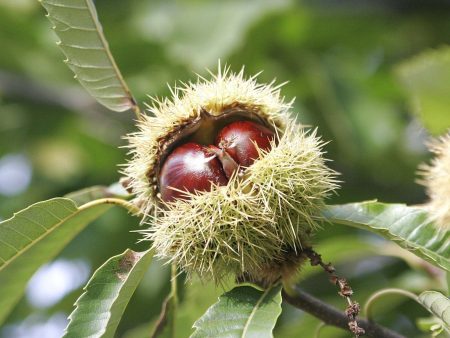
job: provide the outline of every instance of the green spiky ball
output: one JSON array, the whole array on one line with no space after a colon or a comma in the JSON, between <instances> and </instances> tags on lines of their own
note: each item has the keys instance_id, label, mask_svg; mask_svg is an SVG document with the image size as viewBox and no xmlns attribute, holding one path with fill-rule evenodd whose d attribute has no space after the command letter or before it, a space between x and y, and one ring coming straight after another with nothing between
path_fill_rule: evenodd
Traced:
<instances>
[{"instance_id":1,"label":"green spiky ball","mask_svg":"<svg viewBox=\"0 0 450 338\"><path fill-rule=\"evenodd\" d=\"M322 152L323 143L314 131L307 131L289 115L290 104L281 99L279 86L257 84L254 77L244 78L243 72L236 74L221 70L211 81L199 79L197 83L185 85L182 89L175 90L173 100L156 101L151 110L154 116L148 116L139 123L139 131L129 136L132 159L124 170L131 183L131 188L136 195L135 202L140 206L145 219L151 226L146 230L142 231L146 239L151 240L158 255L175 262L190 275L196 273L205 279L212 279L219 283L226 275L246 276L251 280L270 283L283 276L288 254L296 256L309 241L312 232L319 227L321 210L324 206L324 199L337 188L336 173L327 167ZM202 112L217 116L233 113L233 109L261 119L276 131L278 136L269 152L261 151L260 158L245 170L243 177L236 175L232 177L226 186L215 187L209 192L192 193L188 200L178 200L172 203L163 203L158 196L157 179L158 167L177 135L184 135L183 129L191 130L202 117ZM269 270L277 270L272 274Z\"/></svg>"}]
</instances>

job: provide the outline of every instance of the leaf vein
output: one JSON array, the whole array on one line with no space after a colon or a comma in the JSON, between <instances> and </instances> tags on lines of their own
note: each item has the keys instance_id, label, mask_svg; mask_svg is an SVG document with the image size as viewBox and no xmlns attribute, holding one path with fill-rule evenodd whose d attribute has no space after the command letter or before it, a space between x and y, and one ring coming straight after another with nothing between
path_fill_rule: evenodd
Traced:
<instances>
[{"instance_id":1,"label":"leaf vein","mask_svg":"<svg viewBox=\"0 0 450 338\"><path fill-rule=\"evenodd\" d=\"M27 240L32 241L32 239L26 235L20 232L16 229L10 226L5 226L6 229L9 229L26 238Z\"/></svg>"},{"instance_id":2,"label":"leaf vein","mask_svg":"<svg viewBox=\"0 0 450 338\"><path fill-rule=\"evenodd\" d=\"M57 22L53 22L56 24L60 24L64 26L66 28L83 31L87 31L96 32L96 30L95 28L80 26L74 26L73 24L66 22L63 20L55 16L50 16L51 20ZM54 29L57 30L57 27Z\"/></svg>"},{"instance_id":3,"label":"leaf vein","mask_svg":"<svg viewBox=\"0 0 450 338\"><path fill-rule=\"evenodd\" d=\"M70 215L69 215L65 218L54 224L52 228L46 229L46 232L43 233L39 236L32 242L29 243L21 249L17 251L18 255L17 254L6 260L4 264L0 268L0 272L4 269L21 254L21 253L26 251L33 244L40 241L41 239L49 233L53 232L60 224L64 222L78 214L80 212L80 208L75 210L77 211Z\"/></svg>"},{"instance_id":4,"label":"leaf vein","mask_svg":"<svg viewBox=\"0 0 450 338\"><path fill-rule=\"evenodd\" d=\"M104 48L102 47L91 47L78 45L72 44L65 44L61 42L61 43L58 44L60 45L58 46L66 48L65 47L77 49L84 50L91 50L100 51L104 51Z\"/></svg>"},{"instance_id":5,"label":"leaf vein","mask_svg":"<svg viewBox=\"0 0 450 338\"><path fill-rule=\"evenodd\" d=\"M51 6L56 7L72 9L81 10L85 10L88 8L85 6L78 6L70 5L59 3L55 3L47 1L43 1L43 3L44 3Z\"/></svg>"},{"instance_id":6,"label":"leaf vein","mask_svg":"<svg viewBox=\"0 0 450 338\"><path fill-rule=\"evenodd\" d=\"M100 66L84 64L79 64L75 63L72 59L69 59L65 62L68 64L78 68L89 69L101 69L105 70L110 69L115 69L111 66Z\"/></svg>"},{"instance_id":7,"label":"leaf vein","mask_svg":"<svg viewBox=\"0 0 450 338\"><path fill-rule=\"evenodd\" d=\"M4 244L14 250L16 253L20 251L19 250L9 243L5 241L0 238L0 242Z\"/></svg>"}]
</instances>

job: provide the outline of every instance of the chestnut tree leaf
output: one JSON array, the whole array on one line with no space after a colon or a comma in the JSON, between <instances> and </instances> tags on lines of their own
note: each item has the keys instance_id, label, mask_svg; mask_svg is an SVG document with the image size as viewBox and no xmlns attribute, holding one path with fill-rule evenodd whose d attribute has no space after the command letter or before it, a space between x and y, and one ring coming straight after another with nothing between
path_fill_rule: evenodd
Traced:
<instances>
[{"instance_id":1,"label":"chestnut tree leaf","mask_svg":"<svg viewBox=\"0 0 450 338\"><path fill-rule=\"evenodd\" d=\"M450 126L450 115L447 110L450 105L449 85L450 81L450 47L446 46L435 50L429 50L422 53L415 57L400 64L397 68L397 74L406 91L409 96L413 111L419 116L424 124L431 133L438 135L444 133Z\"/></svg>"},{"instance_id":2,"label":"chestnut tree leaf","mask_svg":"<svg viewBox=\"0 0 450 338\"><path fill-rule=\"evenodd\" d=\"M65 331L64 337L114 337L115 332L126 307L152 260L153 255L153 251L137 252L127 249L124 253L110 258L99 268L95 272L84 288L85 292L79 297L75 304L76 307L69 317L70 321Z\"/></svg>"},{"instance_id":3,"label":"chestnut tree leaf","mask_svg":"<svg viewBox=\"0 0 450 338\"><path fill-rule=\"evenodd\" d=\"M39 267L54 257L82 230L91 222L108 210L112 206L100 203L91 203L78 207L72 200L65 198L56 198L36 203L17 213L11 218L0 223L0 323L3 321L21 297L29 280Z\"/></svg>"},{"instance_id":4,"label":"chestnut tree leaf","mask_svg":"<svg viewBox=\"0 0 450 338\"><path fill-rule=\"evenodd\" d=\"M178 307L176 315L175 326L175 330L177 333L181 332L187 336L193 333L193 323L202 316L210 306L211 304L215 303L219 296L223 293L224 289L216 287L215 283L202 281L198 278L193 278L193 280L189 283L184 284L183 298ZM225 285L233 285L234 280L227 281L226 281Z\"/></svg>"},{"instance_id":5,"label":"chestnut tree leaf","mask_svg":"<svg viewBox=\"0 0 450 338\"><path fill-rule=\"evenodd\" d=\"M421 293L418 297L418 301L432 314L438 318L442 323L447 332L450 333L450 299L442 294L438 292L434 291L426 291Z\"/></svg>"},{"instance_id":6,"label":"chestnut tree leaf","mask_svg":"<svg viewBox=\"0 0 450 338\"><path fill-rule=\"evenodd\" d=\"M260 338L273 337L273 330L277 320L281 312L281 286L276 286L263 291L257 289L251 286L246 285L236 287L220 296L218 302L211 306L203 316L195 322L194 327L196 330L190 338L216 337L243 338L256 337Z\"/></svg>"},{"instance_id":7,"label":"chestnut tree leaf","mask_svg":"<svg viewBox=\"0 0 450 338\"><path fill-rule=\"evenodd\" d=\"M74 73L75 77L86 90L100 103L111 110L121 112L129 109L140 110L131 94L111 53L95 8L94 2L90 0L39 0L48 13L47 17L53 23L53 29L60 40L57 43L66 57L65 62Z\"/></svg>"},{"instance_id":8,"label":"chestnut tree leaf","mask_svg":"<svg viewBox=\"0 0 450 338\"><path fill-rule=\"evenodd\" d=\"M429 220L429 215L423 208L411 206L407 206L403 204L387 204L374 201L367 201L365 202L328 206L323 213L325 219L333 223L347 225L362 229L371 231L383 237L396 243L403 248L426 260L432 264L450 272L450 232L438 227Z\"/></svg>"}]
</instances>

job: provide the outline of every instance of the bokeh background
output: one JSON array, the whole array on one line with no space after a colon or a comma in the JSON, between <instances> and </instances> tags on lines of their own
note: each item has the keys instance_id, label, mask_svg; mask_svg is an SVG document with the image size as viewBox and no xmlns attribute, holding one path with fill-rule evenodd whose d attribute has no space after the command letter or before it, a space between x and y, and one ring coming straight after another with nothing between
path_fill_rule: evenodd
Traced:
<instances>
[{"instance_id":1,"label":"bokeh background","mask_svg":"<svg viewBox=\"0 0 450 338\"><path fill-rule=\"evenodd\" d=\"M147 95L164 96L169 94L168 85L196 79L195 73L206 75L205 67L215 71L219 59L238 71L244 64L247 74L261 72L260 81L288 82L281 91L288 99L296 97L295 110L302 123L317 127L324 139L331 142L326 146L331 166L342 173L342 189L329 203L342 203L369 199L416 204L426 200L423 188L415 182L417 165L430 157L424 144L429 134L414 108L411 90L401 72L415 56L432 49L446 48L450 41L450 1L440 0L317 0L313 1L265 0L232 1L96 0L96 6L112 51L132 91L140 103L150 101ZM120 178L118 165L126 161L123 136L133 130L133 113L111 113L95 103L81 88L65 65L44 10L36 0L0 0L0 219L6 219L29 204L93 185L109 185ZM60 337L73 304L92 272L108 258L129 248L142 251L149 243L138 243L139 221L120 210L112 210L85 230L52 262L41 268L30 282L24 297L0 330L1 338ZM367 232L329 225L316 235L317 248L326 260L332 259L341 274L349 278L362 304L372 292L385 287L402 287L415 292L443 288L439 272L398 248ZM134 338L147 337L168 291L169 272L162 262L155 262L134 296L119 327L118 337ZM377 320L410 337L429 337L416 327L416 318L428 316L423 309L408 300L392 297L376 308ZM194 316L202 314L222 290L196 283L185 292L181 307L178 337L188 337ZM287 305L274 333L276 337L313 337L319 321ZM341 308L345 305L322 272L305 267L301 284L307 291ZM320 337L350 337L342 330L324 327ZM446 117L433 120L434 130L450 127L448 104ZM439 71L427 80L439 81Z\"/></svg>"}]
</instances>

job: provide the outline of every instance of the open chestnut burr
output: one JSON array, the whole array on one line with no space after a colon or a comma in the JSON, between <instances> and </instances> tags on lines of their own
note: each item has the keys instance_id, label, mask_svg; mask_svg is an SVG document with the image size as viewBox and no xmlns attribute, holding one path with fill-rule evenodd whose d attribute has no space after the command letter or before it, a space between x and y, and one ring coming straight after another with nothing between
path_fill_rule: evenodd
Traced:
<instances>
[{"instance_id":1,"label":"open chestnut burr","mask_svg":"<svg viewBox=\"0 0 450 338\"><path fill-rule=\"evenodd\" d=\"M280 93L280 87L273 84L257 84L255 77L245 78L243 71L236 74L221 69L210 81L201 78L195 83L188 83L173 91L174 96L170 99L155 100L154 104L138 124L138 131L129 135L131 159L123 171L135 196L134 203L140 207L144 222L149 224L148 228L141 231L145 239L150 240L157 255L174 262L190 276L194 275L220 283L229 275L266 286L295 274L302 259L301 250L309 245L311 236L320 225L324 199L337 189L336 172L327 167L322 150L324 143L314 130L306 130L290 112L293 102L285 102Z\"/></svg>"}]
</instances>

